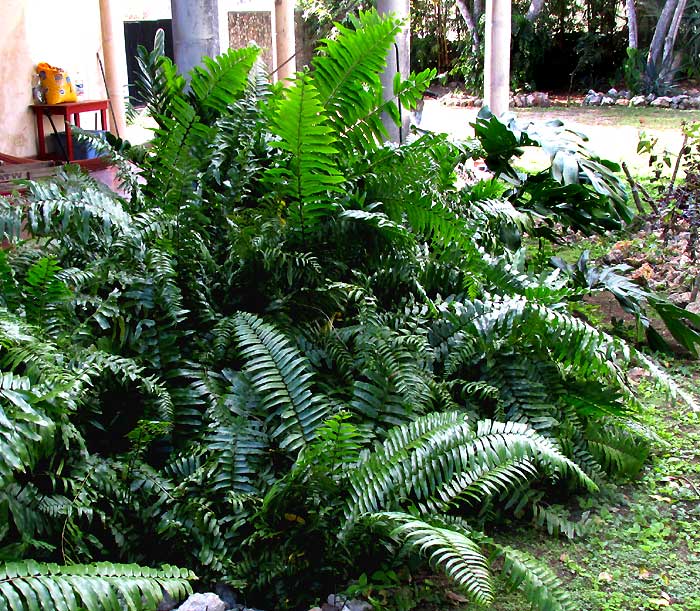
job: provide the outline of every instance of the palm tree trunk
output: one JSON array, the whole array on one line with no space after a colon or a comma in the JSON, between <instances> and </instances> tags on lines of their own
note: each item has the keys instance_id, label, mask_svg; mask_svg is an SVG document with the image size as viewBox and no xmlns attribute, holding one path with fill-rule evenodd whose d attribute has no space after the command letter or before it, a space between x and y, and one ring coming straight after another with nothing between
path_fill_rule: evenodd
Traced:
<instances>
[{"instance_id":1,"label":"palm tree trunk","mask_svg":"<svg viewBox=\"0 0 700 611\"><path fill-rule=\"evenodd\" d=\"M471 38L472 46L472 50L476 53L478 50L480 43L477 23L474 18L467 5L466 0L456 0L456 4L459 11L465 22Z\"/></svg>"},{"instance_id":2,"label":"palm tree trunk","mask_svg":"<svg viewBox=\"0 0 700 611\"><path fill-rule=\"evenodd\" d=\"M627 17L629 37L628 38L628 48L638 49L638 26L636 10L635 0L625 0Z\"/></svg>"},{"instance_id":3,"label":"palm tree trunk","mask_svg":"<svg viewBox=\"0 0 700 611\"><path fill-rule=\"evenodd\" d=\"M660 63L664 46L664 42L669 31L679 0L666 0L663 9L656 26L648 54L647 63L655 66L660 67Z\"/></svg>"},{"instance_id":4,"label":"palm tree trunk","mask_svg":"<svg viewBox=\"0 0 700 611\"><path fill-rule=\"evenodd\" d=\"M673 51L682 20L683 14L686 8L687 0L678 0L672 21L667 34L665 38L662 61L662 72L669 74L672 68L674 57Z\"/></svg>"}]
</instances>

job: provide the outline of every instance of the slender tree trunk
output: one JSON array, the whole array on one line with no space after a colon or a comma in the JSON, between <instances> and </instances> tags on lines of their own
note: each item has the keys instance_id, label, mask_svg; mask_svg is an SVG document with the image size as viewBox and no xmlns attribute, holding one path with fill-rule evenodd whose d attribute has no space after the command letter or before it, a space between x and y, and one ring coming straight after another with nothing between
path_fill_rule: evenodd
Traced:
<instances>
[{"instance_id":1,"label":"slender tree trunk","mask_svg":"<svg viewBox=\"0 0 700 611\"><path fill-rule=\"evenodd\" d=\"M478 50L480 44L480 40L478 30L478 21L475 20L474 15L470 11L468 6L466 0L456 0L456 4L459 11L464 20L471 38L471 42L472 50L476 53Z\"/></svg>"},{"instance_id":2,"label":"slender tree trunk","mask_svg":"<svg viewBox=\"0 0 700 611\"><path fill-rule=\"evenodd\" d=\"M483 4L482 0L474 0L473 5L473 15L474 23L478 26L479 21L483 15L484 11Z\"/></svg>"},{"instance_id":3,"label":"slender tree trunk","mask_svg":"<svg viewBox=\"0 0 700 611\"><path fill-rule=\"evenodd\" d=\"M638 25L635 0L625 0L627 17L629 37L628 40L628 48L638 49Z\"/></svg>"},{"instance_id":4,"label":"slender tree trunk","mask_svg":"<svg viewBox=\"0 0 700 611\"><path fill-rule=\"evenodd\" d=\"M538 18L542 11L546 0L532 0L529 7L525 17L528 21L533 22Z\"/></svg>"},{"instance_id":5,"label":"slender tree trunk","mask_svg":"<svg viewBox=\"0 0 700 611\"><path fill-rule=\"evenodd\" d=\"M687 4L687 0L678 0L675 12L667 34L665 38L662 61L662 71L670 73L673 64L674 56L673 51L678 33L681 25L683 14Z\"/></svg>"},{"instance_id":6,"label":"slender tree trunk","mask_svg":"<svg viewBox=\"0 0 700 611\"><path fill-rule=\"evenodd\" d=\"M656 26L650 47L647 60L648 63L659 67L662 55L665 40L672 22L679 0L666 0L663 9Z\"/></svg>"}]
</instances>

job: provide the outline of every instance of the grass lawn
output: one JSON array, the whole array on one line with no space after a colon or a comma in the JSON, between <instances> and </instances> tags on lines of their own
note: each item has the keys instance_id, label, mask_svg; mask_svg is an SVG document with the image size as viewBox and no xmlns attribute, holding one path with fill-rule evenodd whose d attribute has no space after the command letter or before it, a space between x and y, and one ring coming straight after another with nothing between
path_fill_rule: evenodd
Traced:
<instances>
[{"instance_id":1,"label":"grass lawn","mask_svg":"<svg viewBox=\"0 0 700 611\"><path fill-rule=\"evenodd\" d=\"M597 498L579 500L580 510L590 511L591 534L581 540L570 542L528 529L518 529L498 535L499 540L527 549L554 568L566 584L568 593L580 611L619 611L671 609L686 611L700 611L700 415L679 401L666 401L642 382L641 389L646 408L643 414L643 422L658 434L649 460L639 480L610 488ZM670 366L677 380L692 389L700 378L700 365L676 362ZM504 593L498 596L494 611L523 611L523 598L517 595ZM463 611L475 609L463 606Z\"/></svg>"},{"instance_id":2,"label":"grass lawn","mask_svg":"<svg viewBox=\"0 0 700 611\"><path fill-rule=\"evenodd\" d=\"M544 121L557 118L589 136L589 147L600 156L619 162L626 161L633 173L644 176L648 171L648 160L637 155L637 145L641 131L659 138L659 149L666 148L676 154L682 145L681 122L700 121L700 111L684 111L657 108L599 107L570 106L542 108L512 109L519 118L535 121ZM435 100L426 100L421 128L448 133L458 138L465 138L474 135L469 124L474 121L478 109L446 107ZM522 166L531 167L545 166L546 160L542 151L527 151L522 160Z\"/></svg>"}]
</instances>

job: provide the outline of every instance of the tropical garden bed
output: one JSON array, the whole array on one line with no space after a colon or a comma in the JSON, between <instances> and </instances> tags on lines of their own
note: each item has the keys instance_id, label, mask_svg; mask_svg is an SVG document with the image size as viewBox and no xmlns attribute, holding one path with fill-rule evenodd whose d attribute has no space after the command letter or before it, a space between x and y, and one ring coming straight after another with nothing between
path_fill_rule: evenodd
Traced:
<instances>
[{"instance_id":1,"label":"tropical garden bed","mask_svg":"<svg viewBox=\"0 0 700 611\"><path fill-rule=\"evenodd\" d=\"M586 512L617 479L638 477L655 437L642 404L652 388L690 406L688 395L639 348L636 339L664 347L660 326L688 352L697 353L699 316L594 264L550 261L550 246L575 231L591 237L622 229L636 217L615 164L590 154L578 135L557 122L541 125L502 121L483 111L474 123L476 138L458 143L427 133L400 147L385 143L384 115L399 118L395 102L382 100L379 74L400 23L368 11L322 44L312 72L300 74L289 88L270 87L253 48L230 52L191 72L189 87L163 52L162 37L152 52L141 50L142 92L159 127L149 148L115 140L101 145L121 170L123 198L70 169L53 182L28 183L26 199L0 201L0 228L9 245L1 254L0 427L1 605L12 609L153 608L164 588L175 598L222 583L261 608L301 610L344 587L369 596L374 575L402 579L398 566L440 572L453 583L453 602L495 603L503 584L539 609L575 610L577 604L559 564L542 562L535 549L503 536L515 523L575 537L587 530ZM637 321L635 343L585 321L585 296L611 292ZM427 70L395 83L396 98L413 108L436 72ZM544 170L524 172L512 165L522 147L543 148L550 162ZM481 158L495 178L466 186L457 179L463 164ZM646 373L643 393L629 376L633 366Z\"/></svg>"}]
</instances>

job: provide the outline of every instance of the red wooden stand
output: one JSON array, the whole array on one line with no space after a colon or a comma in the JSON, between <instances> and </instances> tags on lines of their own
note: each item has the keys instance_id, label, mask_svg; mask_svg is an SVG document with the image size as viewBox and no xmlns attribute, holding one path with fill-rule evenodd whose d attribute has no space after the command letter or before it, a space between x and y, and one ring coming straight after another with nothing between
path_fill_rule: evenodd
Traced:
<instances>
[{"instance_id":1,"label":"red wooden stand","mask_svg":"<svg viewBox=\"0 0 700 611\"><path fill-rule=\"evenodd\" d=\"M43 119L45 115L49 117L53 115L63 116L65 130L68 161L74 161L74 154L71 127L71 123L80 128L80 114L86 112L99 111L101 116L101 125L103 130L107 130L107 116L108 100L87 100L86 101L72 102L49 105L50 104L35 104L31 106L36 116L39 149L38 154L38 159L48 159L52 156L47 154Z\"/></svg>"}]
</instances>

